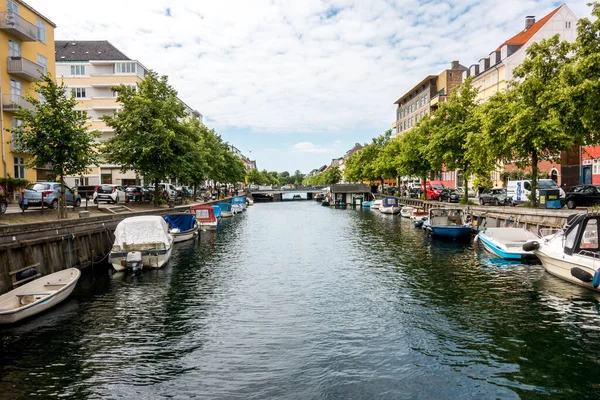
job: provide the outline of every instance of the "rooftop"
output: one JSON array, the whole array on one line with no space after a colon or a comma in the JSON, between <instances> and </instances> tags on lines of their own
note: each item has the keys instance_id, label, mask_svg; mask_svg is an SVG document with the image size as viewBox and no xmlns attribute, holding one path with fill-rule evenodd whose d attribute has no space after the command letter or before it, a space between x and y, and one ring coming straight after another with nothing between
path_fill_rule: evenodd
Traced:
<instances>
[{"instance_id":1,"label":"rooftop","mask_svg":"<svg viewBox=\"0 0 600 400\"><path fill-rule=\"evenodd\" d=\"M399 104L408 97L419 88L423 85L429 80L433 79L437 79L437 75L429 75L410 90L405 93L401 98L397 100L394 104Z\"/></svg>"},{"instance_id":2,"label":"rooftop","mask_svg":"<svg viewBox=\"0 0 600 400\"><path fill-rule=\"evenodd\" d=\"M104 40L96 41L67 41L57 40L55 43L55 57L57 62L66 61L118 61L123 60L127 61L131 59L120 51L109 42Z\"/></svg>"},{"instance_id":3,"label":"rooftop","mask_svg":"<svg viewBox=\"0 0 600 400\"><path fill-rule=\"evenodd\" d=\"M520 46L525 44L565 5L562 5L535 23L527 29L525 29L506 41L500 45L496 51L501 51L501 48L505 45L515 45Z\"/></svg>"}]
</instances>

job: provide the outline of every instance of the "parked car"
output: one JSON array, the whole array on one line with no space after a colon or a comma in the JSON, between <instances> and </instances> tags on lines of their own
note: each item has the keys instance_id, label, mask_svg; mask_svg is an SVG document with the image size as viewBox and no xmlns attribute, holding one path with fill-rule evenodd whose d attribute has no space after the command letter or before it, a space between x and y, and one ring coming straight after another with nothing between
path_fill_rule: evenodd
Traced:
<instances>
[{"instance_id":1,"label":"parked car","mask_svg":"<svg viewBox=\"0 0 600 400\"><path fill-rule=\"evenodd\" d=\"M148 202L152 201L153 197L153 192L150 191L149 188L141 186L129 186L126 190L127 195L129 200L136 202Z\"/></svg>"},{"instance_id":2,"label":"parked car","mask_svg":"<svg viewBox=\"0 0 600 400\"><path fill-rule=\"evenodd\" d=\"M438 200L441 193L444 188L443 182L439 181L427 181L425 187L426 195L426 199ZM421 187L421 193L422 193L424 189L422 184Z\"/></svg>"},{"instance_id":3,"label":"parked car","mask_svg":"<svg viewBox=\"0 0 600 400\"><path fill-rule=\"evenodd\" d=\"M166 200L168 200L171 198L176 198L177 195L177 191L174 185L167 183L159 183L159 189L163 195L163 197L166 190Z\"/></svg>"},{"instance_id":4,"label":"parked car","mask_svg":"<svg viewBox=\"0 0 600 400\"><path fill-rule=\"evenodd\" d=\"M513 181L509 180L507 187L507 195L513 198L513 202L527 202L531 194L531 180L515 180ZM541 193L542 194L547 190L559 190L560 199L564 201L566 195L563 189L559 187L555 181L551 179L538 179L536 189L538 199Z\"/></svg>"},{"instance_id":5,"label":"parked car","mask_svg":"<svg viewBox=\"0 0 600 400\"><path fill-rule=\"evenodd\" d=\"M112 203L127 202L129 201L127 194L125 190L122 186L113 184L103 184L98 186L94 195L94 203L98 203L104 201L108 203Z\"/></svg>"},{"instance_id":6,"label":"parked car","mask_svg":"<svg viewBox=\"0 0 600 400\"><path fill-rule=\"evenodd\" d=\"M454 188L444 188L441 192L439 196L439 200L441 201L454 202L458 203L463 195L456 189Z\"/></svg>"},{"instance_id":7,"label":"parked car","mask_svg":"<svg viewBox=\"0 0 600 400\"><path fill-rule=\"evenodd\" d=\"M6 212L8 205L8 194L3 185L0 185L0 214L4 214Z\"/></svg>"},{"instance_id":8,"label":"parked car","mask_svg":"<svg viewBox=\"0 0 600 400\"><path fill-rule=\"evenodd\" d=\"M66 205L69 206L79 207L81 203L81 195L75 195L71 188L58 182L35 182L27 185L23 191L23 195L19 201L19 206L24 210L25 210L32 206L44 206L56 209L58 206L61 189L65 191L66 195Z\"/></svg>"},{"instance_id":9,"label":"parked car","mask_svg":"<svg viewBox=\"0 0 600 400\"><path fill-rule=\"evenodd\" d=\"M87 200L92 200L94 196L94 192L96 191L97 187L98 186L92 185L79 185L73 187L72 190L81 196L82 200L89 199Z\"/></svg>"},{"instance_id":10,"label":"parked car","mask_svg":"<svg viewBox=\"0 0 600 400\"><path fill-rule=\"evenodd\" d=\"M506 189L502 188L493 188L489 189L486 189L480 194L479 199L479 203L482 205L488 204L501 205L512 205L513 201L512 197L508 196Z\"/></svg>"},{"instance_id":11,"label":"parked car","mask_svg":"<svg viewBox=\"0 0 600 400\"><path fill-rule=\"evenodd\" d=\"M600 204L600 186L596 185L579 185L573 187L567 192L564 203L569 209L573 209L579 206L585 207Z\"/></svg>"}]
</instances>

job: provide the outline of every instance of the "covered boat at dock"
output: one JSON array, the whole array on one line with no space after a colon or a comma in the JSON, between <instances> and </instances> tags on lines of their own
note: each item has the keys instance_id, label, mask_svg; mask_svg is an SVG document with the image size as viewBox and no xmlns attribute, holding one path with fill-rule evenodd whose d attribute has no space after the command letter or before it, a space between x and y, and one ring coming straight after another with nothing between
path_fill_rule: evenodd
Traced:
<instances>
[{"instance_id":1,"label":"covered boat at dock","mask_svg":"<svg viewBox=\"0 0 600 400\"><path fill-rule=\"evenodd\" d=\"M532 251L540 259L545 270L554 276L583 287L600 292L600 254L599 239L600 213L582 213L569 216L564 227L557 232L523 244L523 250Z\"/></svg>"},{"instance_id":2,"label":"covered boat at dock","mask_svg":"<svg viewBox=\"0 0 600 400\"><path fill-rule=\"evenodd\" d=\"M387 197L382 200L381 206L379 207L379 211L382 213L386 214L390 214L394 215L399 213L401 209L398 202L398 199L391 197Z\"/></svg>"},{"instance_id":3,"label":"covered boat at dock","mask_svg":"<svg viewBox=\"0 0 600 400\"><path fill-rule=\"evenodd\" d=\"M36 279L0 296L0 324L11 324L40 313L58 304L67 299L74 289L81 274L77 268L68 268Z\"/></svg>"},{"instance_id":4,"label":"covered boat at dock","mask_svg":"<svg viewBox=\"0 0 600 400\"><path fill-rule=\"evenodd\" d=\"M124 219L117 226L115 230L115 240L110 255L111 264L116 271L122 271L128 268L133 269L137 268L137 257L134 263L128 261L128 256L135 256L135 253L140 253L141 258L140 262L143 267L160 268L166 264L170 257L174 241L174 237L169 232L169 226L163 217L157 216L139 216Z\"/></svg>"},{"instance_id":5,"label":"covered boat at dock","mask_svg":"<svg viewBox=\"0 0 600 400\"><path fill-rule=\"evenodd\" d=\"M470 238L471 234L471 226L467 225L465 218L464 211L459 208L433 208L429 210L429 217L423 224L423 229L424 229L434 236L441 238L457 240L462 240Z\"/></svg>"},{"instance_id":6,"label":"covered boat at dock","mask_svg":"<svg viewBox=\"0 0 600 400\"><path fill-rule=\"evenodd\" d=\"M411 216L411 212L416 209L415 208L411 206L403 206L400 211L400 215L405 218L410 218Z\"/></svg>"},{"instance_id":7,"label":"covered boat at dock","mask_svg":"<svg viewBox=\"0 0 600 400\"><path fill-rule=\"evenodd\" d=\"M245 211L247 207L247 200L245 196L236 196L231 199L232 208L233 206L235 209Z\"/></svg>"},{"instance_id":8,"label":"covered boat at dock","mask_svg":"<svg viewBox=\"0 0 600 400\"><path fill-rule=\"evenodd\" d=\"M211 207L213 208L215 216L217 219L221 218L221 208L217 205L212 205Z\"/></svg>"},{"instance_id":9,"label":"covered boat at dock","mask_svg":"<svg viewBox=\"0 0 600 400\"><path fill-rule=\"evenodd\" d=\"M376 200L374 200L370 207L370 208L375 210L379 210L380 207L382 203L382 200L380 199Z\"/></svg>"},{"instance_id":10,"label":"covered boat at dock","mask_svg":"<svg viewBox=\"0 0 600 400\"><path fill-rule=\"evenodd\" d=\"M214 230L217 228L218 222L217 218L215 216L214 210L212 206L204 205L195 205L190 208L190 212L194 215L198 222L201 228L205 230Z\"/></svg>"},{"instance_id":11,"label":"covered boat at dock","mask_svg":"<svg viewBox=\"0 0 600 400\"><path fill-rule=\"evenodd\" d=\"M198 230L199 226L197 221L194 215L187 213L178 213L164 216L165 221L169 224L170 228L170 233L173 237L175 242L180 242L192 239L194 237L198 234Z\"/></svg>"},{"instance_id":12,"label":"covered boat at dock","mask_svg":"<svg viewBox=\"0 0 600 400\"><path fill-rule=\"evenodd\" d=\"M527 257L534 257L533 251L527 251L523 250L523 244L529 241L538 239L539 237L530 231L520 228L498 227L489 227L479 232L476 238L484 247L489 252L501 258L511 260L520 260Z\"/></svg>"},{"instance_id":13,"label":"covered boat at dock","mask_svg":"<svg viewBox=\"0 0 600 400\"><path fill-rule=\"evenodd\" d=\"M222 219L223 218L229 218L234 216L233 210L232 209L232 205L228 203L218 203L217 205L220 209Z\"/></svg>"}]
</instances>

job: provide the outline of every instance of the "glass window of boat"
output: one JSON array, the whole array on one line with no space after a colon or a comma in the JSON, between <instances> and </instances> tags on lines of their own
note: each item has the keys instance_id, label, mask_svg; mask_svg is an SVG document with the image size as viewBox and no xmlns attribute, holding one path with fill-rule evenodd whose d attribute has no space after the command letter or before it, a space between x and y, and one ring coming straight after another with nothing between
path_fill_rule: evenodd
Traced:
<instances>
[{"instance_id":1,"label":"glass window of boat","mask_svg":"<svg viewBox=\"0 0 600 400\"><path fill-rule=\"evenodd\" d=\"M565 249L569 249L571 250L574 248L575 240L577 236L579 229L579 225L577 225L568 233L565 242Z\"/></svg>"},{"instance_id":2,"label":"glass window of boat","mask_svg":"<svg viewBox=\"0 0 600 400\"><path fill-rule=\"evenodd\" d=\"M199 219L205 218L209 218L209 213L207 209L199 209L201 210L196 210L196 218L201 218Z\"/></svg>"},{"instance_id":3,"label":"glass window of boat","mask_svg":"<svg viewBox=\"0 0 600 400\"><path fill-rule=\"evenodd\" d=\"M590 219L586 221L585 228L582 235L580 245L579 247L582 249L593 250L598 250L598 230L597 219Z\"/></svg>"}]
</instances>

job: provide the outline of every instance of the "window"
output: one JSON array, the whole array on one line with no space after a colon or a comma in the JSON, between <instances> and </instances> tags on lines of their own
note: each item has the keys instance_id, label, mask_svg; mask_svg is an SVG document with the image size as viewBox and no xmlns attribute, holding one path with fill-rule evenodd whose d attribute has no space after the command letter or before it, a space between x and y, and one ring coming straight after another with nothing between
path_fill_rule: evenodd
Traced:
<instances>
[{"instance_id":1,"label":"window","mask_svg":"<svg viewBox=\"0 0 600 400\"><path fill-rule=\"evenodd\" d=\"M9 39L9 57L20 57L21 55L21 44L18 42L14 41L11 39Z\"/></svg>"},{"instance_id":2,"label":"window","mask_svg":"<svg viewBox=\"0 0 600 400\"><path fill-rule=\"evenodd\" d=\"M589 219L586 224L585 228L581 237L580 248L583 249L591 249L598 250L598 228L596 219Z\"/></svg>"},{"instance_id":3,"label":"window","mask_svg":"<svg viewBox=\"0 0 600 400\"><path fill-rule=\"evenodd\" d=\"M85 65L72 65L71 68L71 75L77 76L78 75L85 75Z\"/></svg>"},{"instance_id":4,"label":"window","mask_svg":"<svg viewBox=\"0 0 600 400\"><path fill-rule=\"evenodd\" d=\"M19 5L16 3L10 0L7 0L7 10L8 12L12 12L18 15L19 13Z\"/></svg>"},{"instance_id":5,"label":"window","mask_svg":"<svg viewBox=\"0 0 600 400\"><path fill-rule=\"evenodd\" d=\"M600 174L600 160L594 160L593 165L593 174Z\"/></svg>"},{"instance_id":6,"label":"window","mask_svg":"<svg viewBox=\"0 0 600 400\"><path fill-rule=\"evenodd\" d=\"M42 72L45 73L47 72L47 66L48 62L46 57L39 54L37 56L37 62L42 68Z\"/></svg>"},{"instance_id":7,"label":"window","mask_svg":"<svg viewBox=\"0 0 600 400\"><path fill-rule=\"evenodd\" d=\"M136 73L136 63L116 63L115 66L115 73L119 74L123 74Z\"/></svg>"},{"instance_id":8,"label":"window","mask_svg":"<svg viewBox=\"0 0 600 400\"><path fill-rule=\"evenodd\" d=\"M14 157L14 178L19 179L25 179L25 164L24 157Z\"/></svg>"},{"instance_id":9,"label":"window","mask_svg":"<svg viewBox=\"0 0 600 400\"><path fill-rule=\"evenodd\" d=\"M86 88L72 88L72 96L75 98L85 98L86 96Z\"/></svg>"},{"instance_id":10,"label":"window","mask_svg":"<svg viewBox=\"0 0 600 400\"><path fill-rule=\"evenodd\" d=\"M508 55L507 54L507 45L504 45L501 49L501 59L505 59Z\"/></svg>"},{"instance_id":11,"label":"window","mask_svg":"<svg viewBox=\"0 0 600 400\"><path fill-rule=\"evenodd\" d=\"M10 89L11 101L16 103L20 103L20 99L22 95L22 86L21 82L13 79L11 79L10 82Z\"/></svg>"},{"instance_id":12,"label":"window","mask_svg":"<svg viewBox=\"0 0 600 400\"><path fill-rule=\"evenodd\" d=\"M489 87L491 83L491 78L489 75L486 79L486 87Z\"/></svg>"},{"instance_id":13,"label":"window","mask_svg":"<svg viewBox=\"0 0 600 400\"><path fill-rule=\"evenodd\" d=\"M37 31L37 40L38 40L43 43L46 43L46 25L44 21L38 18L36 19Z\"/></svg>"},{"instance_id":14,"label":"window","mask_svg":"<svg viewBox=\"0 0 600 400\"><path fill-rule=\"evenodd\" d=\"M568 20L565 24L565 28L568 29L572 28L571 27L571 22L569 21Z\"/></svg>"},{"instance_id":15,"label":"window","mask_svg":"<svg viewBox=\"0 0 600 400\"><path fill-rule=\"evenodd\" d=\"M583 164L586 165L592 165L592 161L591 159L587 159L583 161Z\"/></svg>"}]
</instances>

